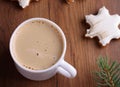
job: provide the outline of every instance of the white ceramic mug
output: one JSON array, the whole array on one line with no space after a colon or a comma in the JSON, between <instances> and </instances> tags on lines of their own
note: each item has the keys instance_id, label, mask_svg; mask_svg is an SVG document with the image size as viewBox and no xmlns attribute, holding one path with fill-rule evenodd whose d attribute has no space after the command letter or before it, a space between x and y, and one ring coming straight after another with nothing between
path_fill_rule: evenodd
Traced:
<instances>
[{"instance_id":1,"label":"white ceramic mug","mask_svg":"<svg viewBox=\"0 0 120 87\"><path fill-rule=\"evenodd\" d=\"M9 47L10 45L10 51L12 58L14 61L16 67L19 72L25 77L32 80L40 80L38 81L43 80L45 80L50 78L56 74L57 73L59 73L65 76L66 77L71 78L75 77L77 73L76 69L64 60L64 58L66 50L66 40L65 36L63 32L59 26L53 22L47 19L43 18L32 18L30 19L29 19L24 22L17 27L13 33L11 37ZM13 49L12 47L13 43L13 39L15 36L15 34L20 28L22 26L28 22L33 21L33 20L37 20L44 21L49 23L55 27L56 27L56 28L60 33L62 37L63 41L63 47L64 45L63 50L63 51L60 58L59 59L54 65L44 70L31 70L26 68L19 63L19 61L17 61L14 54L13 53Z\"/></svg>"}]
</instances>

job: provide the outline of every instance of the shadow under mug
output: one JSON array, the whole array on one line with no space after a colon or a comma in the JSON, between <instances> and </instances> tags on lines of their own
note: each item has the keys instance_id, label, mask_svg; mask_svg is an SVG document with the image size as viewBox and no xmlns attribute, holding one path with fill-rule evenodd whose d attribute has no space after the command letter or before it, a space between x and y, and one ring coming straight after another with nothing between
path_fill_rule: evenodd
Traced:
<instances>
[{"instance_id":1,"label":"shadow under mug","mask_svg":"<svg viewBox=\"0 0 120 87\"><path fill-rule=\"evenodd\" d=\"M15 30L12 35L10 41L9 45L10 49L10 52L13 60L18 71L25 77L32 80L38 80L38 81L42 80L46 80L50 78L56 74L57 73L59 73L65 76L66 77L70 78L74 78L76 76L77 72L75 68L64 60L64 58L66 50L66 40L65 36L63 32L59 26L53 22L47 19L43 18L33 18L29 19L20 24ZM15 36L15 34L20 28L22 26L31 21L35 21L36 20L43 21L48 23L54 26L56 30L57 29L59 31L62 37L63 41L63 51L60 58L59 59L54 65L46 69L42 70L31 70L26 68L19 63L19 61L17 61L14 54L13 55L13 50L12 46L13 44L13 40Z\"/></svg>"}]
</instances>

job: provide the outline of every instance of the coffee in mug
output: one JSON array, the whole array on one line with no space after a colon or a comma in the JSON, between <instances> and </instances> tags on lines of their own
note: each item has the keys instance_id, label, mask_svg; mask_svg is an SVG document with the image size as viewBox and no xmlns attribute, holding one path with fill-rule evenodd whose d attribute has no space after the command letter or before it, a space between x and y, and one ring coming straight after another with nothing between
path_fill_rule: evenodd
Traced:
<instances>
[{"instance_id":1,"label":"coffee in mug","mask_svg":"<svg viewBox=\"0 0 120 87\"><path fill-rule=\"evenodd\" d=\"M45 80L46 80L52 77L57 73L59 73L66 77L70 78L74 78L76 76L77 72L75 68L67 62L64 59L65 54L67 45L66 44L66 39L64 34L62 30L58 25L51 21L45 18L32 18L25 21L18 26L13 33L10 39L10 45L9 43L10 49L10 53L17 69L23 76L29 79L38 81Z\"/></svg>"},{"instance_id":2,"label":"coffee in mug","mask_svg":"<svg viewBox=\"0 0 120 87\"><path fill-rule=\"evenodd\" d=\"M61 35L55 27L44 21L34 21L36 20L28 22L27 23L20 27L18 31L15 34L15 35L12 47L14 48L13 52L20 64L29 69L36 70L41 70L46 69L50 67L56 63L59 59L62 53L63 49L63 43Z\"/></svg>"}]
</instances>

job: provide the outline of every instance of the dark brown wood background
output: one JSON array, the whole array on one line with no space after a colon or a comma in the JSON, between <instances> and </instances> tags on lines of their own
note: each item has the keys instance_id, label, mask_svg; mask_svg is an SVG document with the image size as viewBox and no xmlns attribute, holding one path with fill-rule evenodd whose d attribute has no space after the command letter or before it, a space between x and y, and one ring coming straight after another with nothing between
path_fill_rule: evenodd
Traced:
<instances>
[{"instance_id":1,"label":"dark brown wood background","mask_svg":"<svg viewBox=\"0 0 120 87\"><path fill-rule=\"evenodd\" d=\"M99 55L106 55L112 59L120 61L120 40L113 40L110 44L105 47L101 47L98 42L97 38L93 39L85 38L84 36L86 32L86 29L90 27L85 23L85 15L90 14L96 14L98 10L98 9L105 5L110 11L111 15L116 13L120 14L120 0L76 0L76 2L71 4L70 5L66 4L64 0L40 0L40 2L36 3L36 2L29 4L31 5L23 10L18 6L18 3L5 0L0 0L0 87L96 87L95 84L93 77L93 73L97 68L96 64L96 60ZM66 62L67 61L71 64L76 68L78 72L77 76L73 79L69 79L63 76L58 74L56 75L52 78L48 80L44 81L40 81L38 82L29 80L20 75L17 71L15 67L9 52L9 40L12 33L17 26L22 22L27 19L31 18L34 17L42 17L47 18L53 21L59 25L61 27L65 34L67 39L67 50L65 58Z\"/></svg>"}]
</instances>

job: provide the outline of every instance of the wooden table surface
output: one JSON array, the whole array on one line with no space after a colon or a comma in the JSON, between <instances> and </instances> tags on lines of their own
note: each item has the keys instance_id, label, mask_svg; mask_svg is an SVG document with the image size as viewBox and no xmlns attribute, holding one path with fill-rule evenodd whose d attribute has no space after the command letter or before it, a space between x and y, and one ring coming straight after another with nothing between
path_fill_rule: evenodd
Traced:
<instances>
[{"instance_id":1,"label":"wooden table surface","mask_svg":"<svg viewBox=\"0 0 120 87\"><path fill-rule=\"evenodd\" d=\"M120 0L76 0L76 2L71 4L70 5L66 4L64 0L40 0L40 2L36 3L36 2L29 4L31 5L23 10L17 5L19 4L15 2L11 2L7 0L0 0L0 87L96 87L92 72L96 70L97 68L96 64L96 60L99 55L106 55L112 59L120 61L120 40L113 40L110 44L105 47L101 47L98 42L97 38L93 39L85 38L84 36L86 32L86 29L90 27L85 23L85 15L90 14L96 14L99 8L100 8L105 5L110 11L111 14L116 14L116 13L120 14ZM25 20L34 17L42 17L47 18L55 22L56 23L61 27L65 34L67 39L67 50L65 58L65 60L71 64L76 68L78 73L76 77L73 79L69 79L59 74L56 75L52 78L48 80L44 81L32 81L25 78L18 73L15 67L9 52L9 40L11 35L14 30L19 24Z\"/></svg>"}]
</instances>

